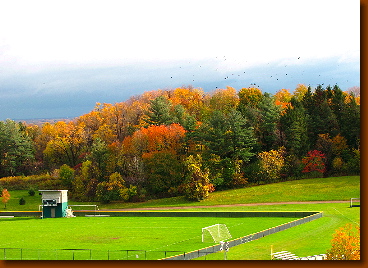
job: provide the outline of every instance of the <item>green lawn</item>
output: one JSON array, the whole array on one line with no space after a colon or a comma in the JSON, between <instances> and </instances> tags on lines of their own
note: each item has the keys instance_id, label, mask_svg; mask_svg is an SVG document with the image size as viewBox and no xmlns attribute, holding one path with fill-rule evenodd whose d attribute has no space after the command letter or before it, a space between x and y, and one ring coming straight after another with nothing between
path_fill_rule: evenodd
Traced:
<instances>
[{"instance_id":1,"label":"green lawn","mask_svg":"<svg viewBox=\"0 0 368 268\"><path fill-rule=\"evenodd\" d=\"M285 211L323 211L324 215L322 218L267 236L261 239L244 244L231 248L227 254L227 259L232 260L270 260L271 245L274 252L284 251L289 251L301 257L326 253L327 250L331 248L330 242L336 229L350 223L354 226L360 225L360 208L356 207L350 208L348 201L347 203L310 204L304 205L293 205L295 204L252 207L247 207L246 210ZM221 260L225 257L223 253L217 253L206 256L206 260Z\"/></svg>"},{"instance_id":2,"label":"green lawn","mask_svg":"<svg viewBox=\"0 0 368 268\"><path fill-rule=\"evenodd\" d=\"M0 219L1 230L0 243L0 248L23 248L24 255L30 249L54 250L59 249L87 249L105 251L110 250L114 251L123 250L167 251L187 252L210 246L216 243L202 243L201 238L201 228L219 223L226 224L234 239L254 233L295 220L296 218L277 217L257 218L229 218L207 217L105 217L77 217L75 218L63 218L47 219L25 218ZM8 250L7 259L11 258ZM17 258L18 250L13 257ZM3 251L0 255L1 260Z\"/></svg>"},{"instance_id":3,"label":"green lawn","mask_svg":"<svg viewBox=\"0 0 368 268\"><path fill-rule=\"evenodd\" d=\"M185 207L184 211L188 210L205 211L213 210L232 211L323 211L325 217L233 248L227 253L228 260L266 260L270 259L271 244L275 252L285 250L289 251L299 256L306 256L324 253L330 248L330 241L335 230L349 222L355 225L360 225L360 207L349 208L349 200L353 197L360 197L360 176L348 176L343 177L308 179L283 182L240 189L215 192L211 194L209 198L200 202L189 202L180 197L153 200L141 203L116 203L104 205L99 205L101 210L113 208L136 208L181 206ZM52 248L61 248L70 247L74 242L68 240L78 238L85 248L102 249L129 249L114 246L121 245L123 235L113 235L107 230L120 230L116 223L119 218L90 218L79 217L70 219L38 219L32 218L24 220L12 219L0 219L1 228L1 242L0 247L10 247L30 245L29 239L38 241L35 247L51 246L49 243L42 244L40 240L45 235L40 231L52 228L53 223L57 223L58 235L54 234L56 240L61 237L64 244L57 246L52 244ZM29 197L27 191L10 191L11 199L7 205L7 209L0 209L6 211L37 210L41 199L39 195ZM234 207L209 207L214 205L298 201L322 201L345 200L345 203L310 204L301 204L295 205L289 204L281 205ZM129 218L123 221L129 225L133 234L132 226L158 226L159 220L152 223L153 218L136 224L129 222ZM171 246L172 242L181 240L171 232L165 232L159 236L171 240L164 245L169 245L166 249L179 249ZM76 229L80 220L93 223L91 228L86 227L81 231ZM223 259L224 253L207 255L205 259ZM26 205L21 206L17 203L22 196L26 199ZM251 225L262 230L272 226L262 226L257 223ZM209 222L201 222L196 228L207 226L213 224ZM100 228L107 219L111 221L108 227ZM91 230L97 230L98 235L86 234ZM209 206L206 208L193 208L197 205ZM248 228L244 235L250 234L252 230ZM69 201L69 204L80 204L82 203ZM22 233L17 238L14 233ZM186 218L181 218L177 220L181 222ZM24 230L33 230L25 234ZM73 235L67 232L75 230ZM156 247L165 250L162 245ZM197 246L193 249L203 248ZM160 240L160 237L153 240ZM12 227L21 229L16 230Z\"/></svg>"}]
</instances>

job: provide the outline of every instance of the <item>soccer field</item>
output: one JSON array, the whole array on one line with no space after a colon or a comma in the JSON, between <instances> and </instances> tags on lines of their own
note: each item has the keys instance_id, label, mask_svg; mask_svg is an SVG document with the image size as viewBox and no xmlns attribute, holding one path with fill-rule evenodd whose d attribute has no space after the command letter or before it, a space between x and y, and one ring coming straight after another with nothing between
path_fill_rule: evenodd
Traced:
<instances>
[{"instance_id":1,"label":"soccer field","mask_svg":"<svg viewBox=\"0 0 368 268\"><path fill-rule=\"evenodd\" d=\"M201 232L203 227L218 224L226 224L231 234L233 239L244 236L295 220L297 218L275 217L250 217L234 218L212 217L77 217L73 218L50 218L46 219L30 218L13 218L0 220L1 229L0 248L6 248L6 254L0 254L0 259L113 259L130 259L129 254L138 259L148 257L141 254L151 254L153 259L166 257L162 253L174 255L207 247L216 243L203 243L201 239ZM75 249L72 251L66 251L66 249ZM168 251L178 251L172 254ZM155 252L162 252L159 254L153 254Z\"/></svg>"}]
</instances>

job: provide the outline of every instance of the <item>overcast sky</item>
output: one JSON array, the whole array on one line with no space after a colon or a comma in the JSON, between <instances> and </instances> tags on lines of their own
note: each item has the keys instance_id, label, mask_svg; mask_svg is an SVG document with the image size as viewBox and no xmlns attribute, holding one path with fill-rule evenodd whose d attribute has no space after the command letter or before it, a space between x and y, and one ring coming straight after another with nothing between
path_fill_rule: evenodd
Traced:
<instances>
[{"instance_id":1,"label":"overcast sky","mask_svg":"<svg viewBox=\"0 0 368 268\"><path fill-rule=\"evenodd\" d=\"M265 92L273 93L283 88L293 91L298 84L305 84L314 87L320 84L337 84L344 90L354 86L360 86L360 0L267 0L263 1L245 0L194 0L114 1L110 0L38 1L0 0L0 121L8 118L15 119L76 117L91 111L97 102L116 103L150 90L175 88L185 85L191 85L207 91L231 86L238 90L256 84Z\"/></svg>"}]
</instances>

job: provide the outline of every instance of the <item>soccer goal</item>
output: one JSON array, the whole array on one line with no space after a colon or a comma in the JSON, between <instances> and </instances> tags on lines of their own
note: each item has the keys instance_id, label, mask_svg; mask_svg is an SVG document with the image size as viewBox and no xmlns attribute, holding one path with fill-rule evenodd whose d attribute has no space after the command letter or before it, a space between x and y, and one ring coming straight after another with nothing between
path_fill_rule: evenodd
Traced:
<instances>
[{"instance_id":1,"label":"soccer goal","mask_svg":"<svg viewBox=\"0 0 368 268\"><path fill-rule=\"evenodd\" d=\"M226 225L224 224L216 224L214 225L202 228L202 242L218 242L227 240L231 238L233 238L232 237Z\"/></svg>"},{"instance_id":2,"label":"soccer goal","mask_svg":"<svg viewBox=\"0 0 368 268\"><path fill-rule=\"evenodd\" d=\"M350 201L350 205L351 209L353 207L360 207L360 198L351 198Z\"/></svg>"}]
</instances>

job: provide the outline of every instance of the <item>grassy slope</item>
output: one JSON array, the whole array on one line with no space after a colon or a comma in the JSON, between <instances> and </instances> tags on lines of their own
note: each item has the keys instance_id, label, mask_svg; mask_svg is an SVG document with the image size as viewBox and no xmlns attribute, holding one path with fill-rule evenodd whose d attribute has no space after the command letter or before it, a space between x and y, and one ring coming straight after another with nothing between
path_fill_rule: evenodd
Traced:
<instances>
[{"instance_id":1,"label":"grassy slope","mask_svg":"<svg viewBox=\"0 0 368 268\"><path fill-rule=\"evenodd\" d=\"M348 200L352 197L360 197L360 176L346 176L344 177L339 177L308 179L283 182L240 189L214 192L210 194L209 198L200 202L190 202L181 197L168 198L156 200L152 200L141 203L125 203L99 204L100 209L119 208L159 207L168 206L189 206L201 205L208 206L226 204L259 203L268 202L303 201L318 201L325 200L329 201L336 200ZM28 196L28 191L10 191L11 198L7 205L7 209L1 206L0 210L5 211L37 210L41 199L37 191L35 197ZM22 196L26 199L26 204L22 206L19 205L19 200ZM69 200L69 204L81 204L81 202L74 202ZM98 204L93 202L90 204Z\"/></svg>"},{"instance_id":2,"label":"grassy slope","mask_svg":"<svg viewBox=\"0 0 368 268\"><path fill-rule=\"evenodd\" d=\"M325 200L329 201L336 200L350 200L351 197L360 197L360 176L347 176L345 177L335 177L327 178L307 179L294 181L290 181L239 189L222 191L211 193L209 198L200 202L188 202L183 197L179 197L156 200L152 200L141 204L113 204L109 205L110 208L117 207L125 208L142 207L179 206L189 206L202 205L206 206L230 204L260 203L267 202L307 201L318 201Z\"/></svg>"}]
</instances>

